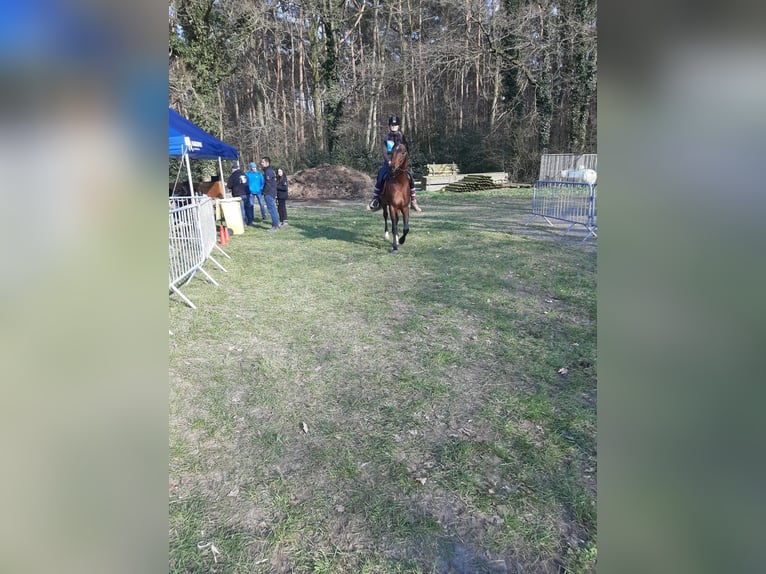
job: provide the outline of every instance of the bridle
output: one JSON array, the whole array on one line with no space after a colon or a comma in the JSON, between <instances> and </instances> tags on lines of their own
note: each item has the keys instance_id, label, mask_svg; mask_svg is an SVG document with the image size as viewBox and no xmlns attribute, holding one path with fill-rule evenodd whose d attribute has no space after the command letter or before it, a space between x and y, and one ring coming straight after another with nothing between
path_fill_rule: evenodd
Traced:
<instances>
[{"instance_id":1,"label":"bridle","mask_svg":"<svg viewBox=\"0 0 766 574\"><path fill-rule=\"evenodd\" d=\"M394 149L395 152L401 145L403 147L399 153L403 159L398 165L390 164L391 172L391 177L394 177L406 171L407 167L408 152L403 144L398 144ZM393 161L393 154L392 159Z\"/></svg>"}]
</instances>

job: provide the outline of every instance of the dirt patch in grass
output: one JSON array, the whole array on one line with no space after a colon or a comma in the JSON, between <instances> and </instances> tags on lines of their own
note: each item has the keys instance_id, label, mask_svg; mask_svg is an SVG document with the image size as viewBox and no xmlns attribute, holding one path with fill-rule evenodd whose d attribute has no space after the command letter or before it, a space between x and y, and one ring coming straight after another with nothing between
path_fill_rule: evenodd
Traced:
<instances>
[{"instance_id":1,"label":"dirt patch in grass","mask_svg":"<svg viewBox=\"0 0 766 574\"><path fill-rule=\"evenodd\" d=\"M299 200L349 199L361 198L371 193L374 183L370 176L342 165L321 164L322 165L297 172L288 177L289 183L289 193L290 199Z\"/></svg>"}]
</instances>

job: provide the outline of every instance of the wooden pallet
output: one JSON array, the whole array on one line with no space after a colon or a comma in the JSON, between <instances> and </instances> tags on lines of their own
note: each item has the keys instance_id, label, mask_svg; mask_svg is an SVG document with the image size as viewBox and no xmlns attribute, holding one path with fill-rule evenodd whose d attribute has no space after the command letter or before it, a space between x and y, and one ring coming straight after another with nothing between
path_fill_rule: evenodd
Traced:
<instances>
[{"instance_id":1,"label":"wooden pallet","mask_svg":"<svg viewBox=\"0 0 766 574\"><path fill-rule=\"evenodd\" d=\"M427 164L427 175L454 175L458 173L458 166L454 163L449 164Z\"/></svg>"},{"instance_id":2,"label":"wooden pallet","mask_svg":"<svg viewBox=\"0 0 766 574\"><path fill-rule=\"evenodd\" d=\"M424 188L429 191L437 191L443 189L448 184L459 181L465 176L462 174L445 174L441 175L429 175L423 178L424 180Z\"/></svg>"}]
</instances>

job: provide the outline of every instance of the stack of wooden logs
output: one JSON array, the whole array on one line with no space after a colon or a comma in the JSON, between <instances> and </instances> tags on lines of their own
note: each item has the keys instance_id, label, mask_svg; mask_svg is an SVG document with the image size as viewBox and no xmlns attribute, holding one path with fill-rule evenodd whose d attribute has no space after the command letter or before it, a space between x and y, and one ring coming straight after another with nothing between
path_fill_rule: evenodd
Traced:
<instances>
[{"instance_id":1,"label":"stack of wooden logs","mask_svg":"<svg viewBox=\"0 0 766 574\"><path fill-rule=\"evenodd\" d=\"M444 187L442 191L451 192L466 192L477 191L487 189L491 189L499 187L498 185L494 183L492 177L484 175L473 175L469 174L464 176L461 180L449 184Z\"/></svg>"}]
</instances>

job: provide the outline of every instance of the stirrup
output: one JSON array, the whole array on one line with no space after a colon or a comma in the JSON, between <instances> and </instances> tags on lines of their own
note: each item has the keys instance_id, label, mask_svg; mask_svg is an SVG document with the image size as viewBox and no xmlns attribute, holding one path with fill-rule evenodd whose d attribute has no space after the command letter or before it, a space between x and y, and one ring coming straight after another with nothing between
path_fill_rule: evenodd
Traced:
<instances>
[{"instance_id":1,"label":"stirrup","mask_svg":"<svg viewBox=\"0 0 766 574\"><path fill-rule=\"evenodd\" d=\"M379 209L380 207L379 199L377 198L373 198L367 207L367 209L371 211L375 211Z\"/></svg>"},{"instance_id":2,"label":"stirrup","mask_svg":"<svg viewBox=\"0 0 766 574\"><path fill-rule=\"evenodd\" d=\"M421 212L422 210L417 203L417 201L416 199L412 199L411 202L411 207L417 212Z\"/></svg>"}]
</instances>

